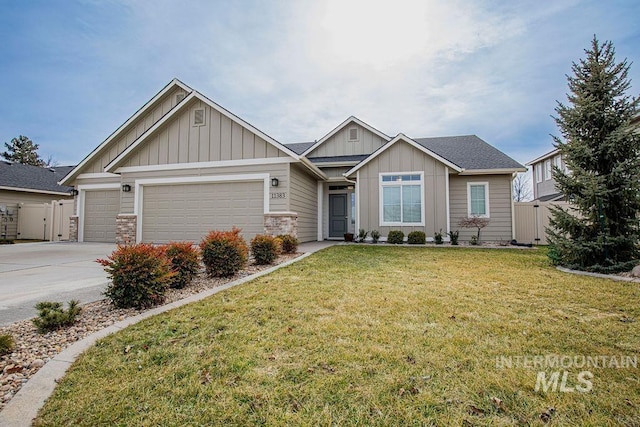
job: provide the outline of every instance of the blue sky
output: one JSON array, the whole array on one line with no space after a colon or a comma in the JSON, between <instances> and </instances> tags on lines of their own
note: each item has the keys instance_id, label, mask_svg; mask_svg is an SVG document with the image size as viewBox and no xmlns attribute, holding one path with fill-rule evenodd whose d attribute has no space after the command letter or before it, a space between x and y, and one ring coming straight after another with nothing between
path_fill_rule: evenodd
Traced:
<instances>
[{"instance_id":1,"label":"blue sky","mask_svg":"<svg viewBox=\"0 0 640 427\"><path fill-rule=\"evenodd\" d=\"M401 132L413 137L476 134L523 163L552 149L550 134L558 133L551 117L557 100L564 101L572 61L582 58L594 34L615 44L618 59L627 58L631 63L632 95L640 94L640 1L618 1L524 1L433 0L413 1L360 1L338 0L316 1L22 1L0 0L0 144L23 133L39 144L41 157L53 156L61 164L76 164L175 76L284 144L318 139L352 114L391 136Z\"/></svg>"}]
</instances>

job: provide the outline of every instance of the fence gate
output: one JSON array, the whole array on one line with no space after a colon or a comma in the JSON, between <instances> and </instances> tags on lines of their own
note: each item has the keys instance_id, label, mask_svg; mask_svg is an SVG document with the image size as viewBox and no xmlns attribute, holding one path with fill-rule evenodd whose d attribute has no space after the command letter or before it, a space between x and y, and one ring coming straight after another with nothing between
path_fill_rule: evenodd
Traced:
<instances>
[{"instance_id":1,"label":"fence gate","mask_svg":"<svg viewBox=\"0 0 640 427\"><path fill-rule=\"evenodd\" d=\"M21 204L18 206L17 239L28 239L53 241L68 240L69 236L70 217L74 214L74 200L55 200L50 203L26 204Z\"/></svg>"},{"instance_id":2,"label":"fence gate","mask_svg":"<svg viewBox=\"0 0 640 427\"><path fill-rule=\"evenodd\" d=\"M515 237L518 242L544 245L548 244L545 229L549 226L549 222L551 214L550 207L555 206L568 207L570 203L561 201L547 202L537 202L518 202L514 203L515 233Z\"/></svg>"}]
</instances>

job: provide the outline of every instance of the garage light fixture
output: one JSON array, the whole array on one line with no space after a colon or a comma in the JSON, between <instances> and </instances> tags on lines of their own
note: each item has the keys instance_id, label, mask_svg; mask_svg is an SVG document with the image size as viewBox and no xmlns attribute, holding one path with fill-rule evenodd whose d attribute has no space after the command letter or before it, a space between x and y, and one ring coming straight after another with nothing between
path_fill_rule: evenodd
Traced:
<instances>
[{"instance_id":1,"label":"garage light fixture","mask_svg":"<svg viewBox=\"0 0 640 427\"><path fill-rule=\"evenodd\" d=\"M278 187L279 183L279 182L278 178L275 178L275 177L271 179L271 183L272 187Z\"/></svg>"},{"instance_id":2,"label":"garage light fixture","mask_svg":"<svg viewBox=\"0 0 640 427\"><path fill-rule=\"evenodd\" d=\"M125 192L130 192L131 190L131 186L128 184L123 184L122 187L122 191Z\"/></svg>"},{"instance_id":3,"label":"garage light fixture","mask_svg":"<svg viewBox=\"0 0 640 427\"><path fill-rule=\"evenodd\" d=\"M70 190L70 194L73 196L77 196L79 193L77 189L74 188Z\"/></svg>"}]
</instances>

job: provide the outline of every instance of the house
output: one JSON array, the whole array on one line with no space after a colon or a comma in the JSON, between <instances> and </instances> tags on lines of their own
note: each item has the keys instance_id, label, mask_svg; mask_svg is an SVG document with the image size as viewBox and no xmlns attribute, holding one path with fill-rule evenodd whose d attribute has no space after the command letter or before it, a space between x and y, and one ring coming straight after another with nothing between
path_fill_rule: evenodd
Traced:
<instances>
[{"instance_id":1,"label":"house","mask_svg":"<svg viewBox=\"0 0 640 427\"><path fill-rule=\"evenodd\" d=\"M566 166L563 160L559 149L555 149L525 164L532 167L534 199L542 202L549 201L559 201L565 197L556 189L556 183L553 176L553 165L562 170L566 170Z\"/></svg>"},{"instance_id":2,"label":"house","mask_svg":"<svg viewBox=\"0 0 640 427\"><path fill-rule=\"evenodd\" d=\"M175 78L87 156L61 183L76 188L76 215L72 218L71 235L79 241L135 242L199 241L208 230L241 227L246 239L260 233L278 234L293 233L302 241L342 239L345 232L378 229L384 238L390 229L421 230L431 237L437 232L457 229L459 219L473 215L490 218L490 224L482 231L485 240L510 240L513 235L512 179L515 173L526 170L523 166L476 136L467 136L414 139L402 134L391 137L355 117L350 117L316 142L282 144ZM475 231L461 229L461 239L468 239Z\"/></svg>"},{"instance_id":3,"label":"house","mask_svg":"<svg viewBox=\"0 0 640 427\"><path fill-rule=\"evenodd\" d=\"M72 188L57 184L66 174L72 170L72 166L46 168L16 163L5 160L0 160L0 239L14 239L18 237L18 215L19 207L24 204L47 203L55 199L70 199Z\"/></svg>"}]
</instances>

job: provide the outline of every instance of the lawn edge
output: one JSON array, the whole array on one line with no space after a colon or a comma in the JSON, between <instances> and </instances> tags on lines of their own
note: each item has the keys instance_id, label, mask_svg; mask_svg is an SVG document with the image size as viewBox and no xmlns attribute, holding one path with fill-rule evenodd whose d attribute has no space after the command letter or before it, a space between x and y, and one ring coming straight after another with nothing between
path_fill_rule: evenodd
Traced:
<instances>
[{"instance_id":1,"label":"lawn edge","mask_svg":"<svg viewBox=\"0 0 640 427\"><path fill-rule=\"evenodd\" d=\"M148 318L191 303L197 302L220 292L253 280L300 261L313 254L314 250L303 254L293 259L256 273L239 279L168 304L151 309L143 313L130 317L98 331L76 342L59 353L35 374L29 380L7 404L0 413L0 425L15 426L31 426L39 411L54 391L59 380L63 378L66 372L81 354L90 348L100 339L117 332Z\"/></svg>"}]
</instances>

